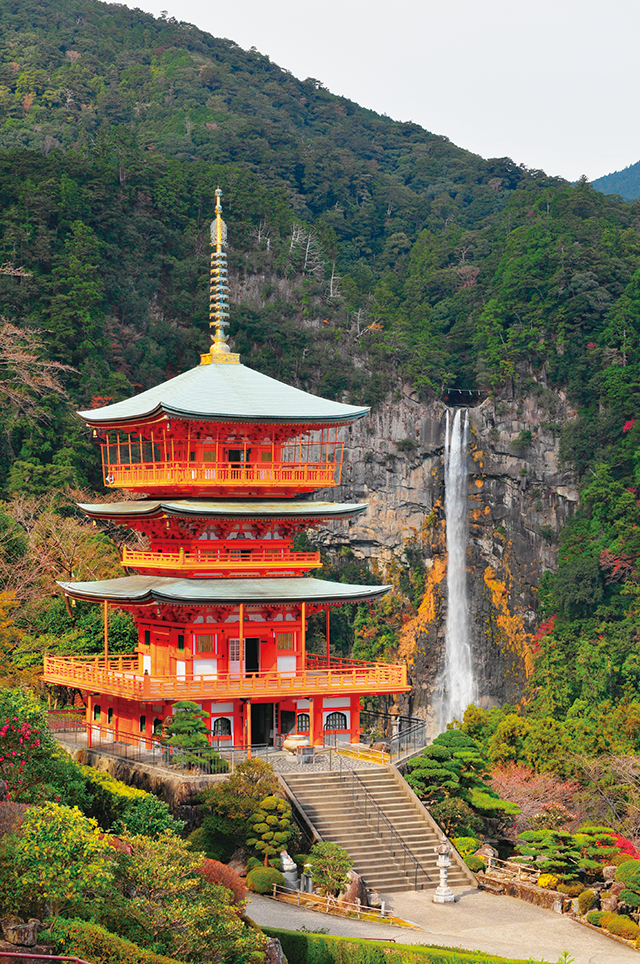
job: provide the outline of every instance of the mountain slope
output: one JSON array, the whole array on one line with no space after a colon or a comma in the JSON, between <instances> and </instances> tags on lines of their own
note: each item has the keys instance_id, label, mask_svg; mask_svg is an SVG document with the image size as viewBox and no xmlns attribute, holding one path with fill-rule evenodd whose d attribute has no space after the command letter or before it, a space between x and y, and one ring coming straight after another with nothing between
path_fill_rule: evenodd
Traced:
<instances>
[{"instance_id":1,"label":"mountain slope","mask_svg":"<svg viewBox=\"0 0 640 964\"><path fill-rule=\"evenodd\" d=\"M625 201L634 201L640 198L640 161L619 171L608 174L593 181L593 187L605 194L620 195Z\"/></svg>"}]
</instances>

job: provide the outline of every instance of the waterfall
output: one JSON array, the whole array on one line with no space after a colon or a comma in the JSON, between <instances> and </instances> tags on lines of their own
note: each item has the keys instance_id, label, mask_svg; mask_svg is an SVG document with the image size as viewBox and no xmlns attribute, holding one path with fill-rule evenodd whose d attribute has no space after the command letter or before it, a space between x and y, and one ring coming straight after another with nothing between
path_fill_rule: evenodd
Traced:
<instances>
[{"instance_id":1,"label":"waterfall","mask_svg":"<svg viewBox=\"0 0 640 964\"><path fill-rule=\"evenodd\" d=\"M447 615L445 635L445 660L442 681L441 730L454 718L461 720L465 709L476 697L470 639L466 564L468 535L468 477L467 458L469 427L468 411L457 409L452 420L448 410L446 416L444 461L447 562Z\"/></svg>"}]
</instances>

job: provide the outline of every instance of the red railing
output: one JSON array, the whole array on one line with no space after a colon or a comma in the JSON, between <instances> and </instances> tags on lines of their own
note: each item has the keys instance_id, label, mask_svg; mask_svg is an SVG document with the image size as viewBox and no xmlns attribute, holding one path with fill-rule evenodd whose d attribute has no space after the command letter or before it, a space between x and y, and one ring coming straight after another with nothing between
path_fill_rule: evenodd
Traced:
<instances>
[{"instance_id":1,"label":"red railing","mask_svg":"<svg viewBox=\"0 0 640 964\"><path fill-rule=\"evenodd\" d=\"M307 668L284 673L272 672L242 675L225 672L200 675L185 673L183 677L140 675L137 658L121 657L105 660L99 657L65 657L45 656L44 677L48 682L86 690L92 690L138 701L167 700L201 698L268 697L275 700L301 694L319 695L330 692L369 694L402 692L408 689L406 667L402 665L348 661L351 665L333 665L333 659L328 669L321 664L322 657L308 657Z\"/></svg>"},{"instance_id":2,"label":"red railing","mask_svg":"<svg viewBox=\"0 0 640 964\"><path fill-rule=\"evenodd\" d=\"M216 574L227 571L240 573L244 570L280 570L284 569L305 571L314 568L321 568L322 564L319 552L296 552L286 549L273 549L257 548L199 550L195 552L181 550L177 552L161 552L131 550L124 547L122 562L124 566L139 569L168 570L176 570L203 575Z\"/></svg>"},{"instance_id":3,"label":"red railing","mask_svg":"<svg viewBox=\"0 0 640 964\"><path fill-rule=\"evenodd\" d=\"M58 961L69 962L69 964L91 964L91 963L77 957L60 956L32 953L8 951L0 951L0 960L10 960L17 959L29 961L40 961L53 962Z\"/></svg>"},{"instance_id":4,"label":"red railing","mask_svg":"<svg viewBox=\"0 0 640 964\"><path fill-rule=\"evenodd\" d=\"M340 485L342 462L249 464L237 466L224 462L198 464L189 462L154 462L123 464L110 464L104 460L103 467L105 485L111 487L139 488L156 487L240 487L244 486L312 489Z\"/></svg>"}]
</instances>

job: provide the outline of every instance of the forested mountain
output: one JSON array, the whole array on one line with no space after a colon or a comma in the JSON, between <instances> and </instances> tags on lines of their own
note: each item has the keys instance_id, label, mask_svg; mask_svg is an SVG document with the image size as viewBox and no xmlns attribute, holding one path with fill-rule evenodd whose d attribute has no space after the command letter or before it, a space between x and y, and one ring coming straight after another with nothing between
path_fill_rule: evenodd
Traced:
<instances>
[{"instance_id":1,"label":"forested mountain","mask_svg":"<svg viewBox=\"0 0 640 964\"><path fill-rule=\"evenodd\" d=\"M627 201L636 201L640 196L640 161L623 169L601 177L593 181L593 187L605 194L617 194Z\"/></svg>"},{"instance_id":2,"label":"forested mountain","mask_svg":"<svg viewBox=\"0 0 640 964\"><path fill-rule=\"evenodd\" d=\"M569 673L595 646L600 654L598 700L640 696L637 662L640 507L638 503L640 276L640 206L598 193L584 180L575 186L517 166L508 158L484 160L413 124L398 123L327 92L317 80L300 81L259 54L184 24L89 0L0 0L0 295L5 323L0 335L0 494L9 502L0 523L4 571L38 555L44 523L35 524L24 503L68 485L101 488L96 453L72 414L75 407L123 397L192 366L207 343L208 225L219 183L231 240L232 340L250 365L314 392L381 405L407 384L426 402L453 388L481 389L497 400L566 393L577 416L564 426L550 413L549 424L562 438L564 458L584 487L583 504L561 536L560 569L545 583L540 616L557 617L540 636L536 689L543 710L562 716L588 691ZM32 633L68 631L63 616L30 623ZM94 571L76 557L67 560L70 571Z\"/></svg>"}]
</instances>

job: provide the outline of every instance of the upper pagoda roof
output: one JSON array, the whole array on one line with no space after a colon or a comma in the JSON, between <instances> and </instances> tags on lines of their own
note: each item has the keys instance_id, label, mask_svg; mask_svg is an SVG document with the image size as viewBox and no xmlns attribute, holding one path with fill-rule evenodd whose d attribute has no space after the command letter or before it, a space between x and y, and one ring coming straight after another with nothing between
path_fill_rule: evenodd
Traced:
<instances>
[{"instance_id":1,"label":"upper pagoda roof","mask_svg":"<svg viewBox=\"0 0 640 964\"><path fill-rule=\"evenodd\" d=\"M362 513L368 508L368 504L342 504L330 502L276 499L264 500L193 500L189 499L167 500L146 499L97 504L78 504L80 508L92 518L120 520L167 515L206 518L271 519L332 519L347 518Z\"/></svg>"},{"instance_id":2,"label":"upper pagoda roof","mask_svg":"<svg viewBox=\"0 0 640 964\"><path fill-rule=\"evenodd\" d=\"M352 585L304 577L282 578L254 578L198 579L138 575L114 579L86 582L58 583L67 595L84 600L103 600L123 604L169 603L176 605L205 605L251 603L289 603L356 602L376 599L390 590L392 586L372 586Z\"/></svg>"},{"instance_id":3,"label":"upper pagoda roof","mask_svg":"<svg viewBox=\"0 0 640 964\"><path fill-rule=\"evenodd\" d=\"M164 415L181 419L232 422L251 422L329 425L351 422L363 416L369 411L368 407L355 407L324 399L287 385L241 364L216 363L215 358L213 363L204 363L155 387L123 401L77 414L90 425L96 427L132 425Z\"/></svg>"}]
</instances>

